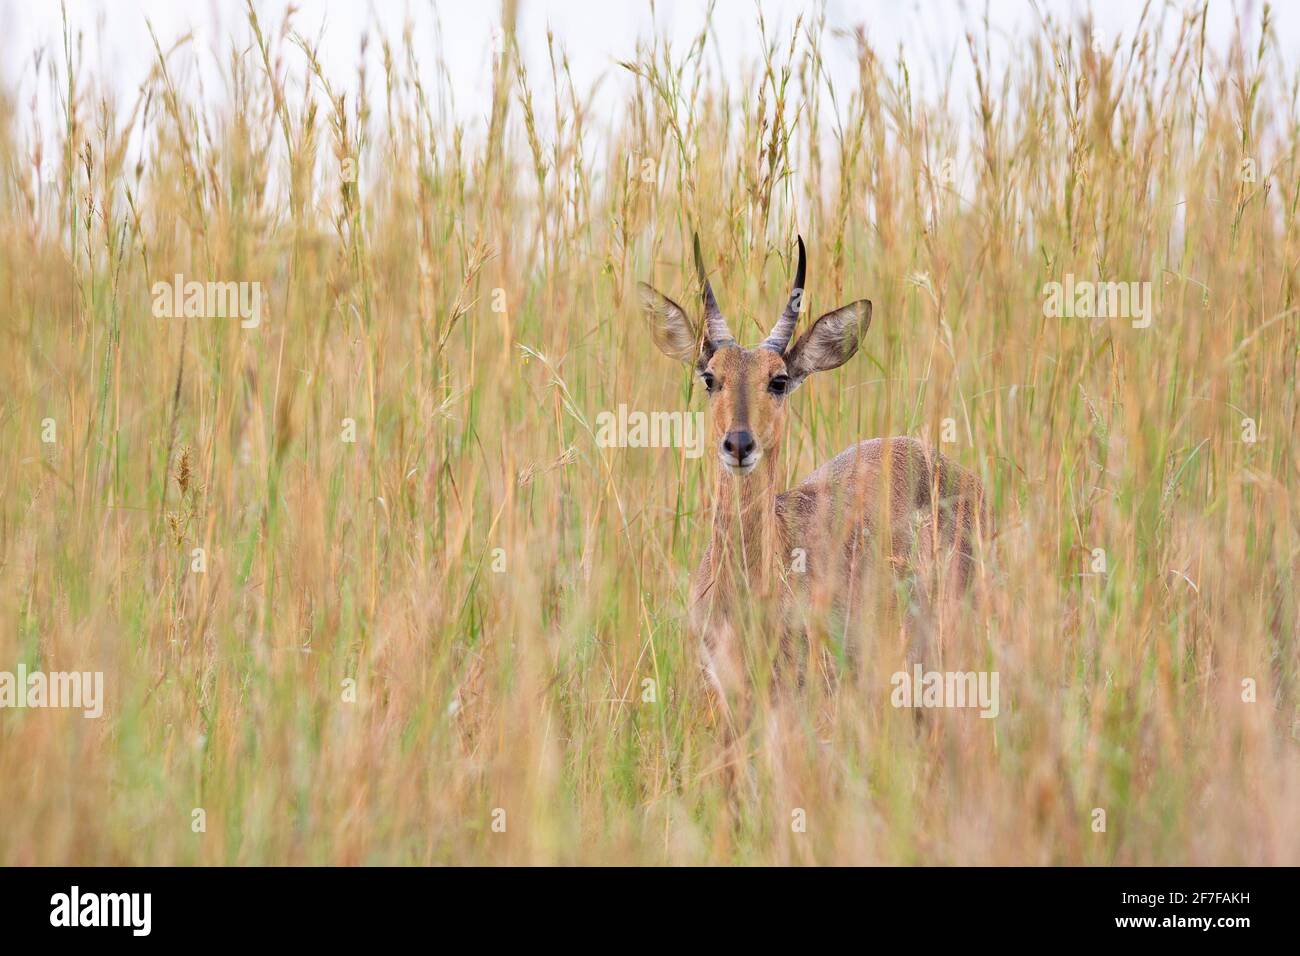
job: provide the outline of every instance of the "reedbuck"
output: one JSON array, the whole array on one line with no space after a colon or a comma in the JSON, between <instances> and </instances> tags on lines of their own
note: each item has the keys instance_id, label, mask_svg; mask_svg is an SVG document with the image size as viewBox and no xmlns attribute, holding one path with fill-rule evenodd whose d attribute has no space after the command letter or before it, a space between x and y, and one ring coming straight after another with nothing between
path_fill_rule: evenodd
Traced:
<instances>
[{"instance_id":1,"label":"reedbuck","mask_svg":"<svg viewBox=\"0 0 1300 956\"><path fill-rule=\"evenodd\" d=\"M855 653L847 636L861 629L861 616L873 612L872 597L910 591L901 615L913 659L924 653L929 614L939 594L956 595L966 589L973 570L973 544L984 520L980 481L909 436L866 440L851 446L789 491L778 491L778 454L785 433L789 397L810 374L840 367L854 355L871 321L872 303L863 299L822 315L791 345L803 298L806 262L802 238L793 292L770 334L755 348L743 348L731 335L706 276L696 236L693 256L702 289L704 324L698 332L682 307L644 283L639 284L642 307L661 352L693 366L708 395L711 429L720 462L716 479L709 544L691 583L690 628L702 642L706 673L722 704L744 686L746 653L742 631L760 631L764 656L778 675L792 667L801 680L812 650L807 641L818 620L837 620L846 635L845 652ZM873 577L870 569L887 567L887 573Z\"/></svg>"}]
</instances>

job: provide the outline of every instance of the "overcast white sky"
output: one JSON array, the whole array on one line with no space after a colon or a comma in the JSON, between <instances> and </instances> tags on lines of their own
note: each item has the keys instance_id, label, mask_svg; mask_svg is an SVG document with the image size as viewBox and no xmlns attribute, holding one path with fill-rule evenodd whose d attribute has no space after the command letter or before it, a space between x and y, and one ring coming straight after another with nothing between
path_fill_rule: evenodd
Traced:
<instances>
[{"instance_id":1,"label":"overcast white sky","mask_svg":"<svg viewBox=\"0 0 1300 956\"><path fill-rule=\"evenodd\" d=\"M296 24L303 34L320 37L324 67L339 87L348 88L355 73L360 35L377 24L397 38L405 21L412 22L418 49L428 49L421 66L432 71L436 44L435 19L442 22L445 55L457 80L457 112L471 130L487 111L493 26L498 20L499 4L469 0L298 0ZM129 96L146 76L152 55L145 19L151 22L164 46L189 30L195 34L195 54L178 65L182 75L198 70L210 93L220 91L213 52L228 49L231 38L246 39L244 4L233 0L67 0L73 31L82 33L86 63ZM523 51L534 73L547 73L545 38L548 27L567 50L580 91L606 73L610 108L624 79L615 63L633 56L636 39L653 29L671 38L683 51L703 21L707 0L662 0L654 6L634 0L521 0L519 33ZM949 0L769 0L762 5L769 24L779 37L801 12L811 15L824 7L830 27L865 26L875 49L891 57L901 47L917 84L934 93L955 54L955 84L964 98L967 70L963 31L983 17L986 3ZM33 87L32 52L40 46L61 57L61 10L54 0L1 0L0 73L11 90L17 83L25 102ZM717 49L709 58L734 71L757 51L756 5L752 0L716 0ZM1059 18L1092 10L1106 40L1117 34L1131 38L1141 12L1142 0L1039 0L1038 8ZM1015 54L1014 37L1035 30L1039 16L1030 0L989 0L987 11L1001 42L993 50L996 58ZM1238 15L1249 10L1248 20L1257 27L1259 4L1235 0L1210 0L1210 43L1221 46ZM1277 32L1293 58L1300 49L1300 3L1284 2L1273 5ZM828 69L834 79L853 77L850 45L840 42L828 49ZM277 27L288 4L282 0L256 2L265 29ZM1154 7L1186 8L1182 0L1155 0ZM378 61L372 59L372 76L378 75Z\"/></svg>"}]
</instances>

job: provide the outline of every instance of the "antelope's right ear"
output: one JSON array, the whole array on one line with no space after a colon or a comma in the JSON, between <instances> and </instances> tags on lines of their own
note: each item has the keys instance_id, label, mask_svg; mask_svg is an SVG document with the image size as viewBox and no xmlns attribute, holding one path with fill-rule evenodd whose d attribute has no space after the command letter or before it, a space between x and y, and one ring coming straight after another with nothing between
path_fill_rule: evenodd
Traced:
<instances>
[{"instance_id":1,"label":"antelope's right ear","mask_svg":"<svg viewBox=\"0 0 1300 956\"><path fill-rule=\"evenodd\" d=\"M689 364L695 363L701 350L701 339L682 307L644 282L637 284L642 311L650 324L655 343L664 354L679 361Z\"/></svg>"},{"instance_id":2,"label":"antelope's right ear","mask_svg":"<svg viewBox=\"0 0 1300 956\"><path fill-rule=\"evenodd\" d=\"M854 355L871 321L872 305L869 300L859 300L851 304L823 315L789 348L784 357L792 383L796 386L813 372L830 370L841 366Z\"/></svg>"}]
</instances>

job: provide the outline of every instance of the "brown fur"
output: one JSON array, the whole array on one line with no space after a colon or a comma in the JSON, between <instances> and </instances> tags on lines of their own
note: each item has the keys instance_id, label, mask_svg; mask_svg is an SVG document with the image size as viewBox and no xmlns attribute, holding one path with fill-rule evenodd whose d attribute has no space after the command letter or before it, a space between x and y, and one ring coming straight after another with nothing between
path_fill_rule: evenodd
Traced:
<instances>
[{"instance_id":1,"label":"brown fur","mask_svg":"<svg viewBox=\"0 0 1300 956\"><path fill-rule=\"evenodd\" d=\"M943 597L956 597L968 588L973 571L975 538L985 521L979 480L910 437L865 440L839 454L789 491L778 492L776 444L766 450L756 471L743 477L717 467L709 544L691 580L691 630L701 639L706 671L714 690L724 699L734 698L745 686L745 665L739 635L745 608L765 601L777 621L780 663L795 668L810 621L822 623L833 617L852 635L863 631L863 617L874 609L873 598L890 597L895 579L911 579L915 604L905 611L912 631L911 656L919 660L925 653L925 620L939 579L946 580ZM794 571L796 549L803 550L805 571Z\"/></svg>"},{"instance_id":2,"label":"brown fur","mask_svg":"<svg viewBox=\"0 0 1300 956\"><path fill-rule=\"evenodd\" d=\"M900 577L910 585L911 598L903 613L912 631L910 654L918 660L925 652L926 622L937 598L959 595L972 577L975 539L987 522L980 481L911 437L865 440L844 451L789 491L778 489L778 457L785 432L790 391L812 372L838 367L853 355L871 320L871 303L862 300L822 316L792 345L778 339L776 347L741 348L732 341L719 314L700 336L677 304L643 284L642 301L661 351L682 361L696 361L699 374L709 382L711 433L719 447L729 434L750 433L761 454L747 474L717 464L709 544L691 582L690 628L701 640L706 671L723 707L743 691L756 654L743 643L756 631L768 646L756 648L760 659L770 660L778 673L792 669L801 677L799 660L809 660L809 631L835 619L850 638L863 631L862 616L889 600ZM715 304L700 265L707 309ZM773 382L788 379L785 394L773 394Z\"/></svg>"}]
</instances>

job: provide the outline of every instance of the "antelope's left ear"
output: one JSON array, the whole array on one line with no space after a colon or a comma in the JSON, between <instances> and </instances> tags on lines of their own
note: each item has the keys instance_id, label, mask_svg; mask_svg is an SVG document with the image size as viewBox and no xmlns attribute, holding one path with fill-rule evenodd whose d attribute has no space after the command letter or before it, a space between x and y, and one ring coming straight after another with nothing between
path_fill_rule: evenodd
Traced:
<instances>
[{"instance_id":1,"label":"antelope's left ear","mask_svg":"<svg viewBox=\"0 0 1300 956\"><path fill-rule=\"evenodd\" d=\"M700 338L694 326L680 305L644 282L637 284L642 312L650 324L653 338L657 346L665 355L688 364L695 363L701 347Z\"/></svg>"},{"instance_id":2,"label":"antelope's left ear","mask_svg":"<svg viewBox=\"0 0 1300 956\"><path fill-rule=\"evenodd\" d=\"M869 326L872 313L872 303L867 300L859 300L853 303L822 315L786 352L785 359L789 376L795 386L813 372L834 369L848 361L857 351L861 339Z\"/></svg>"}]
</instances>

